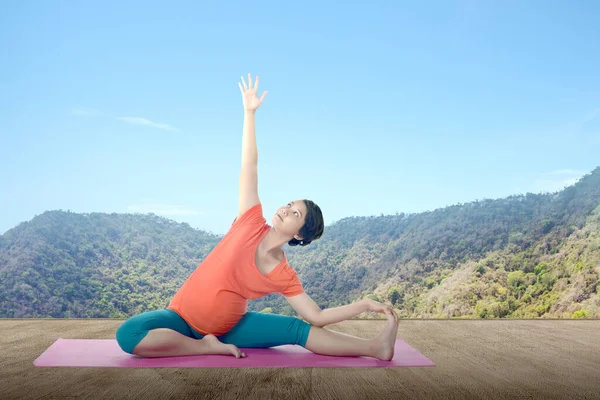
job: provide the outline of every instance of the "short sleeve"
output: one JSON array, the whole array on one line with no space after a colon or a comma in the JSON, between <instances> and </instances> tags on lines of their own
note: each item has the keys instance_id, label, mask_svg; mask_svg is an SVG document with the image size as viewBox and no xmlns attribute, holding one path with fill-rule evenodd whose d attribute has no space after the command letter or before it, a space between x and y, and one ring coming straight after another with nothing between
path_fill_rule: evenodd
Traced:
<instances>
[{"instance_id":1,"label":"short sleeve","mask_svg":"<svg viewBox=\"0 0 600 400\"><path fill-rule=\"evenodd\" d=\"M254 224L259 224L263 225L267 222L263 215L262 205L263 204L259 203L247 210L240 218L236 217L233 221L231 227L239 225Z\"/></svg>"},{"instance_id":2,"label":"short sleeve","mask_svg":"<svg viewBox=\"0 0 600 400\"><path fill-rule=\"evenodd\" d=\"M298 295L304 293L305 291L299 278L297 274L294 270L290 268L292 273L292 277L290 282L287 287L280 292L286 297L290 297Z\"/></svg>"}]
</instances>

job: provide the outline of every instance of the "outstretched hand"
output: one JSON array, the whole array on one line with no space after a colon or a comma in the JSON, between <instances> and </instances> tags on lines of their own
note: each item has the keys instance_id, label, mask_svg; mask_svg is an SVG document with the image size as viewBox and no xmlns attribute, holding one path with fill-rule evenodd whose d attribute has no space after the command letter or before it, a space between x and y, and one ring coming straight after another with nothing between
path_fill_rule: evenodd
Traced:
<instances>
[{"instance_id":1,"label":"outstretched hand","mask_svg":"<svg viewBox=\"0 0 600 400\"><path fill-rule=\"evenodd\" d=\"M248 75L248 86L241 76L242 83L238 83L242 96L243 104L245 110L250 111L254 111L258 109L262 103L268 91L264 91L261 97L257 98L259 79L257 75L254 86L252 80L250 72Z\"/></svg>"},{"instance_id":2,"label":"outstretched hand","mask_svg":"<svg viewBox=\"0 0 600 400\"><path fill-rule=\"evenodd\" d=\"M397 322L398 318L398 315L393 311L392 307L385 304L380 303L371 299L367 299L365 300L368 306L368 311L370 311L380 313L384 313L388 315L392 315Z\"/></svg>"}]
</instances>

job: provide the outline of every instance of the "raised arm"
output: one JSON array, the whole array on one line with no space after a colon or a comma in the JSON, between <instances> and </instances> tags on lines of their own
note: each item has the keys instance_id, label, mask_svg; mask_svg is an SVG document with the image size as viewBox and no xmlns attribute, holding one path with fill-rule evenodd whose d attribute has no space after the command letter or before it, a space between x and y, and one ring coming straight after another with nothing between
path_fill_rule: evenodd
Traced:
<instances>
[{"instance_id":1,"label":"raised arm","mask_svg":"<svg viewBox=\"0 0 600 400\"><path fill-rule=\"evenodd\" d=\"M255 132L255 119L256 111L262 103L268 91L265 91L260 98L257 97L259 80L257 76L254 85L250 74L248 74L248 86L242 77L242 82L238 83L242 96L244 111L242 146L242 155L240 179L239 192L239 201L238 218L248 210L260 202L258 194L258 156Z\"/></svg>"}]
</instances>

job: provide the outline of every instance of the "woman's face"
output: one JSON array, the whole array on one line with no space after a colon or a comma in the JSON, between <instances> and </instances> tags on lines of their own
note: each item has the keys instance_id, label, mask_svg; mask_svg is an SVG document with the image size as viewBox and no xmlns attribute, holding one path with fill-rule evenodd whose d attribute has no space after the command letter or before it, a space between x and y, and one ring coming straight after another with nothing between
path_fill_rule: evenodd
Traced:
<instances>
[{"instance_id":1,"label":"woman's face","mask_svg":"<svg viewBox=\"0 0 600 400\"><path fill-rule=\"evenodd\" d=\"M307 210L305 203L301 200L294 200L282 207L280 207L272 218L273 226L278 228L283 233L296 236L304 224Z\"/></svg>"}]
</instances>

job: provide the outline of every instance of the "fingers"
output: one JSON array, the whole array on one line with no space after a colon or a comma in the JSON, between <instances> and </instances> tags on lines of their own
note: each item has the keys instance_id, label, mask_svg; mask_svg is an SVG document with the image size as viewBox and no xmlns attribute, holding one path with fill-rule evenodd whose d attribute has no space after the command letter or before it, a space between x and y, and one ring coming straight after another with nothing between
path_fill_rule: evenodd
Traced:
<instances>
[{"instance_id":1,"label":"fingers","mask_svg":"<svg viewBox=\"0 0 600 400\"><path fill-rule=\"evenodd\" d=\"M398 317L396 313L393 311L389 312L386 312L386 313L388 316L393 318L395 320L393 321L398 321Z\"/></svg>"},{"instance_id":2,"label":"fingers","mask_svg":"<svg viewBox=\"0 0 600 400\"><path fill-rule=\"evenodd\" d=\"M241 78L242 83L244 91L245 90L251 90L253 89L257 91L258 89L259 81L259 77L257 76L253 85L251 74L249 72L248 77L248 85L247 85L243 76Z\"/></svg>"},{"instance_id":3,"label":"fingers","mask_svg":"<svg viewBox=\"0 0 600 400\"><path fill-rule=\"evenodd\" d=\"M261 102L259 103L262 103L265 97L268 92L269 91L267 91L263 92L263 93L259 101Z\"/></svg>"},{"instance_id":4,"label":"fingers","mask_svg":"<svg viewBox=\"0 0 600 400\"><path fill-rule=\"evenodd\" d=\"M255 101L258 93L259 79L257 75L253 84L252 77L250 73L248 75L248 85L242 75L241 77L241 83L238 83L238 88L239 86L241 94L245 97L249 95L252 97L252 101ZM269 91L264 91L262 95L258 100L258 104L257 107L261 105Z\"/></svg>"},{"instance_id":5,"label":"fingers","mask_svg":"<svg viewBox=\"0 0 600 400\"><path fill-rule=\"evenodd\" d=\"M398 316L394 310L390 307L386 307L384 310L384 313L388 315L393 317L395 321L398 321Z\"/></svg>"}]
</instances>

